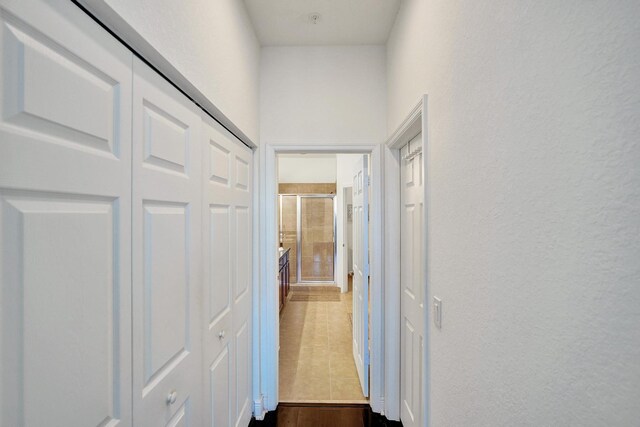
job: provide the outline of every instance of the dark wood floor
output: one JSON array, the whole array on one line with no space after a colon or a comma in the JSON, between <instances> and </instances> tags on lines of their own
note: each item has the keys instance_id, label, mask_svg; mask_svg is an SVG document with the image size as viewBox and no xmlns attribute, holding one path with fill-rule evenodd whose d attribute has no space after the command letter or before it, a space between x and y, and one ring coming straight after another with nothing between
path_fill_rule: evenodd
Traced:
<instances>
[{"instance_id":1,"label":"dark wood floor","mask_svg":"<svg viewBox=\"0 0 640 427\"><path fill-rule=\"evenodd\" d=\"M276 411L269 412L263 421L252 420L250 427L370 427L402 427L401 422L393 422L378 414L373 413L368 405L311 404L290 404L280 403Z\"/></svg>"}]
</instances>

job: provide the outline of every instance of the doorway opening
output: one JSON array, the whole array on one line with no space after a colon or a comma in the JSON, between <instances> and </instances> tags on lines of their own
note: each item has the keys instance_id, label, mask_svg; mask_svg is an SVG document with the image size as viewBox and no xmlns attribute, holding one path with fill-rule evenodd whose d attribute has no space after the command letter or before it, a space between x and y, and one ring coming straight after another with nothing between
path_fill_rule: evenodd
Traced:
<instances>
[{"instance_id":1,"label":"doorway opening","mask_svg":"<svg viewBox=\"0 0 640 427\"><path fill-rule=\"evenodd\" d=\"M280 292L278 374L278 402L297 403L369 403L369 378L368 357L370 330L369 322L370 300L368 267L363 273L362 262L354 261L354 246L359 243L361 258L369 259L369 220L361 215L369 209L353 209L353 190L369 191L367 174L370 155L365 154L313 153L280 153L276 155L277 171L277 231L280 261ZM354 301L353 268L360 269L360 289L356 284ZM361 205L371 199L360 194ZM365 345L366 351L357 347Z\"/></svg>"}]
</instances>

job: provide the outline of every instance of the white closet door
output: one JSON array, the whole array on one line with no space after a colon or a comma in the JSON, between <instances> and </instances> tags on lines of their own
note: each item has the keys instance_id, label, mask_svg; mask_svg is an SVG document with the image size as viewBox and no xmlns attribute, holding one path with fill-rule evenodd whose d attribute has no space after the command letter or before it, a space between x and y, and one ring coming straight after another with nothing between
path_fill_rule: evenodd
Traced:
<instances>
[{"instance_id":1,"label":"white closet door","mask_svg":"<svg viewBox=\"0 0 640 427\"><path fill-rule=\"evenodd\" d=\"M0 283L0 425L4 427L23 426L131 426L130 362L131 358L130 245L131 54L68 1L2 1L0 7Z\"/></svg>"},{"instance_id":2,"label":"white closet door","mask_svg":"<svg viewBox=\"0 0 640 427\"><path fill-rule=\"evenodd\" d=\"M369 327L368 305L369 291L369 208L368 203L369 189L368 160L367 156L363 156L354 164L353 179L353 265L354 270L353 285L353 355L364 397L369 395L369 341L368 337Z\"/></svg>"},{"instance_id":3,"label":"white closet door","mask_svg":"<svg viewBox=\"0 0 640 427\"><path fill-rule=\"evenodd\" d=\"M405 427L422 426L422 392L424 340L424 276L423 241L424 219L424 183L423 156L421 154L410 160L401 160L401 300L401 421ZM420 133L408 145L401 149L401 158L420 147L422 143L422 137Z\"/></svg>"},{"instance_id":4,"label":"white closet door","mask_svg":"<svg viewBox=\"0 0 640 427\"><path fill-rule=\"evenodd\" d=\"M201 297L200 267L201 247L201 160L200 117L197 107L137 58L134 62L133 101L133 277L133 363L134 423L136 427L153 426L200 426L202 406L200 301Z\"/></svg>"},{"instance_id":5,"label":"white closet door","mask_svg":"<svg viewBox=\"0 0 640 427\"><path fill-rule=\"evenodd\" d=\"M248 425L251 415L250 393L251 389L251 316L252 228L251 213L252 153L218 124L206 116L203 123L203 136L202 153L204 177L203 216L204 304L203 317L204 341L205 403L211 409L205 416L205 425L219 427Z\"/></svg>"}]
</instances>

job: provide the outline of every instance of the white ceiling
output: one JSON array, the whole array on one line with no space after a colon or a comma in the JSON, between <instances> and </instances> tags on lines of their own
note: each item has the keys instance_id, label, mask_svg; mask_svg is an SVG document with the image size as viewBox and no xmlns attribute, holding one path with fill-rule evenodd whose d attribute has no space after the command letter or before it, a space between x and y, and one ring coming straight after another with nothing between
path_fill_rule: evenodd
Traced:
<instances>
[{"instance_id":1,"label":"white ceiling","mask_svg":"<svg viewBox=\"0 0 640 427\"><path fill-rule=\"evenodd\" d=\"M400 0L244 0L259 40L263 46L287 45L339 45L384 44L392 27L400 4ZM321 15L318 23L314 25L310 22L309 15L316 12Z\"/></svg>"}]
</instances>

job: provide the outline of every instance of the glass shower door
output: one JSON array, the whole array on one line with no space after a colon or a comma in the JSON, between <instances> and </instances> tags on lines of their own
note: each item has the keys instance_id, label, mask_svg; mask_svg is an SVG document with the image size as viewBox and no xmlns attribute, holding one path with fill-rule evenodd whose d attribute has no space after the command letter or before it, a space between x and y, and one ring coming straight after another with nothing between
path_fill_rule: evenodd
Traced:
<instances>
[{"instance_id":1,"label":"glass shower door","mask_svg":"<svg viewBox=\"0 0 640 427\"><path fill-rule=\"evenodd\" d=\"M334 282L335 244L335 212L333 195L308 195L299 197L300 229L299 235L300 239L299 273L301 282Z\"/></svg>"},{"instance_id":2,"label":"glass shower door","mask_svg":"<svg viewBox=\"0 0 640 427\"><path fill-rule=\"evenodd\" d=\"M290 270L290 283L293 284L298 282L297 273L298 243L298 197L295 195L280 195L279 213L280 219L280 240L281 246L285 249L291 248L289 255Z\"/></svg>"}]
</instances>

